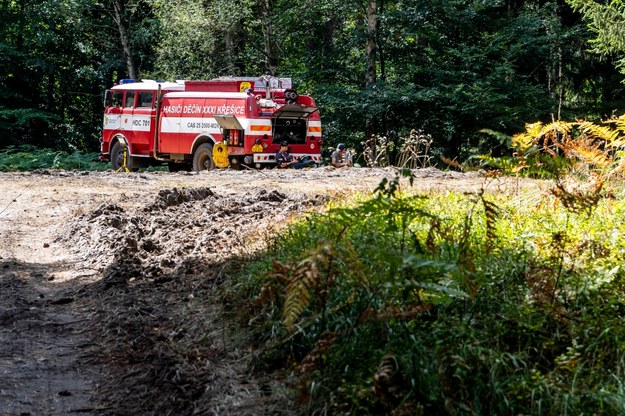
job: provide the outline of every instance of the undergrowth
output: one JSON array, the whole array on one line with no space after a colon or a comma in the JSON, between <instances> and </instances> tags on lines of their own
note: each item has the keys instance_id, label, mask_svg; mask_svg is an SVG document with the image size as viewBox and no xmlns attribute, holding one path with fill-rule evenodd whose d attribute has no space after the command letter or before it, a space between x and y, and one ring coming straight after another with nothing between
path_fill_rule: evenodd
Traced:
<instances>
[{"instance_id":1,"label":"undergrowth","mask_svg":"<svg viewBox=\"0 0 625 416\"><path fill-rule=\"evenodd\" d=\"M362 198L303 219L275 237L269 250L245 268L232 288L238 303L233 305L250 330L250 339L262 352L257 368L288 371L292 388L297 392L298 413L320 415L354 414L433 415L504 415L625 414L625 325L625 272L621 265L625 252L624 205L614 188L589 202L567 188L540 194L491 195L485 192L416 195L401 191L398 179L381 184L373 197Z\"/></svg>"},{"instance_id":2,"label":"undergrowth","mask_svg":"<svg viewBox=\"0 0 625 416\"><path fill-rule=\"evenodd\" d=\"M0 171L10 172L15 171L31 171L39 169L58 169L88 171L101 171L110 169L109 165L98 161L99 153L86 153L78 151L68 151L48 149L44 149L28 145L10 146L0 149Z\"/></svg>"}]
</instances>

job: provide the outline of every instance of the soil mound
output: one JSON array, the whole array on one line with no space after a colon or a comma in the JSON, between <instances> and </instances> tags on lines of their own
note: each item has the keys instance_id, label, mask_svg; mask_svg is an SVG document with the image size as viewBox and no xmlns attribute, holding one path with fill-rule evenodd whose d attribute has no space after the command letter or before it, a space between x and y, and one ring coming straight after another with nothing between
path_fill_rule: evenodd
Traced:
<instances>
[{"instance_id":1,"label":"soil mound","mask_svg":"<svg viewBox=\"0 0 625 416\"><path fill-rule=\"evenodd\" d=\"M257 254L265 245L268 235L273 235L294 216L316 209L327 202L329 197L319 195L289 194L276 190L260 190L246 195L236 194L217 195L209 188L181 189L174 188L160 191L153 202L133 210L126 210L114 204L104 204L70 222L60 242L72 247L77 256L101 271L102 279L80 289L75 295L93 311L93 338L97 343L97 363L108 370L108 381L98 393L103 405L116 402L114 414L212 414L253 415L263 408L271 408L271 414L283 414L279 408L284 399L265 385L248 380L253 377L246 369L247 362L243 353L229 348L227 330L219 309L223 304L218 298L218 284L241 259Z\"/></svg>"}]
</instances>

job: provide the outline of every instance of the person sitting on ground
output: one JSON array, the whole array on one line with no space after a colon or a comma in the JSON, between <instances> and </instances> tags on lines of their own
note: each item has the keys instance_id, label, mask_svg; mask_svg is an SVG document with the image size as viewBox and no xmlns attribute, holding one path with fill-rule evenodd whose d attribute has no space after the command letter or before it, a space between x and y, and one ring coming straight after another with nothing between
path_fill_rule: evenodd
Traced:
<instances>
[{"instance_id":1,"label":"person sitting on ground","mask_svg":"<svg viewBox=\"0 0 625 416\"><path fill-rule=\"evenodd\" d=\"M344 143L340 143L332 154L331 157L331 165L337 168L344 167L349 167L353 165L352 159L350 154L346 150L346 146Z\"/></svg>"},{"instance_id":2,"label":"person sitting on ground","mask_svg":"<svg viewBox=\"0 0 625 416\"><path fill-rule=\"evenodd\" d=\"M315 162L312 160L301 161L297 158L294 158L288 151L288 146L289 146L287 141L282 141L280 144L280 150L276 154L275 158L277 167L281 169L288 168L301 169L308 166L314 165Z\"/></svg>"}]
</instances>

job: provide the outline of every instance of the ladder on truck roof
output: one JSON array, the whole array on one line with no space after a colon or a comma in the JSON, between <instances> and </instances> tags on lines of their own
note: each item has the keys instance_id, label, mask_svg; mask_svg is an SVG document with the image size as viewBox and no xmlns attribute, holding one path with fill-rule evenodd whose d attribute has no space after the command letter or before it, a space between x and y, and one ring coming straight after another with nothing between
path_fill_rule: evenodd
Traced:
<instances>
[{"instance_id":1,"label":"ladder on truck roof","mask_svg":"<svg viewBox=\"0 0 625 416\"><path fill-rule=\"evenodd\" d=\"M269 89L273 90L292 89L292 82L291 78L280 78L266 75L259 77L231 77L227 76L214 78L210 81L245 81L254 82L255 89Z\"/></svg>"}]
</instances>

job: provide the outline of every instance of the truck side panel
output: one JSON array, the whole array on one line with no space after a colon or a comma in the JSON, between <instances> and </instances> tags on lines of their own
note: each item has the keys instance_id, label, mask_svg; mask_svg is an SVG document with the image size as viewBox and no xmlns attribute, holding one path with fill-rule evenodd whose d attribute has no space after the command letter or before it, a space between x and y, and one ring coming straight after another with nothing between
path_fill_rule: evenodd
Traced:
<instances>
[{"instance_id":1,"label":"truck side panel","mask_svg":"<svg viewBox=\"0 0 625 416\"><path fill-rule=\"evenodd\" d=\"M179 142L177 138L180 133L180 114L182 111L182 104L181 100L164 97L161 107L161 111L158 142L158 146L159 152L166 153L180 153L180 149Z\"/></svg>"},{"instance_id":2,"label":"truck side panel","mask_svg":"<svg viewBox=\"0 0 625 416\"><path fill-rule=\"evenodd\" d=\"M213 137L217 142L222 140L222 132L219 125L213 116L215 114L231 114L243 119L245 115L245 98L214 98L192 97L164 97L161 115L161 125L159 145L159 151L166 153L176 153L191 154L194 141L199 136Z\"/></svg>"}]
</instances>

